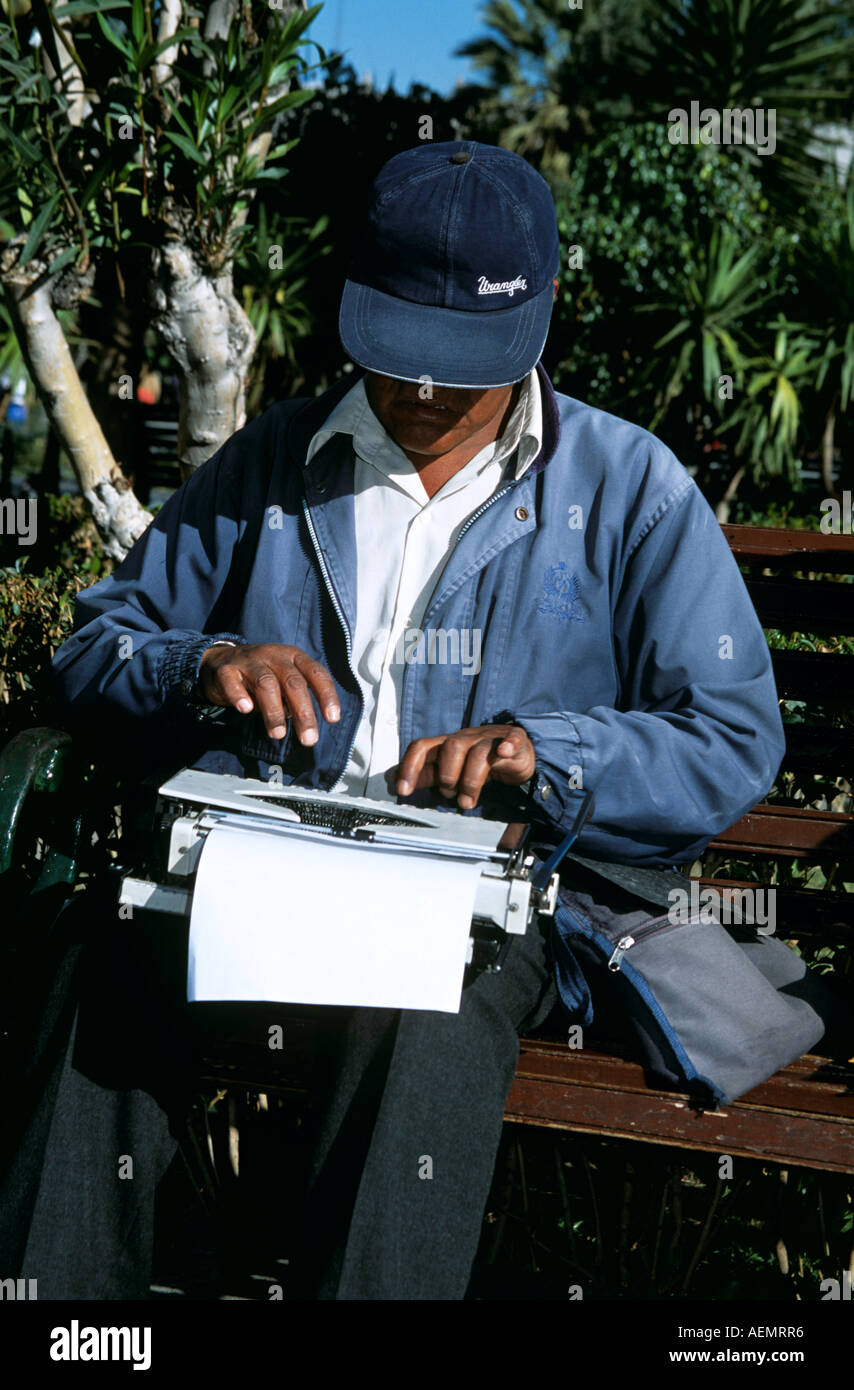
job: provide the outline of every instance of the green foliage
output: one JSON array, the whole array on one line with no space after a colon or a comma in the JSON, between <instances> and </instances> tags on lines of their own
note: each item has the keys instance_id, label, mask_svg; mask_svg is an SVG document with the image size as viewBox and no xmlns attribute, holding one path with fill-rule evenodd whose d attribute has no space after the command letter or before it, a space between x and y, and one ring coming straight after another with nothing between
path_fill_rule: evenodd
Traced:
<instances>
[{"instance_id":1,"label":"green foliage","mask_svg":"<svg viewBox=\"0 0 854 1390\"><path fill-rule=\"evenodd\" d=\"M163 137L172 147L170 152L156 146L157 175L174 188L191 187L196 191L194 212L208 263L216 267L231 258L251 229L240 225L238 216L246 207L246 194L267 182L282 179L288 170L279 162L291 151L292 142L275 144L263 160L257 143L260 136L270 132L277 117L307 100L311 94L305 88L287 91L270 101L269 95L307 69L297 56L297 45L320 6L295 14L282 28L271 26L259 47L249 47L241 24L231 25L225 43L207 43L197 38L189 44L175 68L181 83L183 113L168 96L166 100L176 126L163 128Z\"/></svg>"},{"instance_id":2,"label":"green foliage","mask_svg":"<svg viewBox=\"0 0 854 1390\"><path fill-rule=\"evenodd\" d=\"M20 729L56 721L51 692L50 664L53 653L72 632L74 599L79 591L107 573L111 565L104 561L91 520L86 515L84 503L80 497L49 497L40 499L39 538L31 552L0 569L0 745Z\"/></svg>"},{"instance_id":3,"label":"green foliage","mask_svg":"<svg viewBox=\"0 0 854 1390\"><path fill-rule=\"evenodd\" d=\"M555 199L562 245L581 247L584 265L574 269L570 258L561 278L553 335L559 355L555 372L563 388L611 409L633 409L647 427L661 420L665 408L678 394L688 400L705 398L717 410L717 383L706 345L723 345L725 356L738 363L742 319L758 303L792 288L791 263L797 244L794 234L772 224L759 182L746 166L718 148L697 157L669 144L659 123L649 122L607 136L574 158L566 187Z\"/></svg>"},{"instance_id":4,"label":"green foliage","mask_svg":"<svg viewBox=\"0 0 854 1390\"><path fill-rule=\"evenodd\" d=\"M843 10L831 0L590 0L578 11L561 0L490 0L481 11L488 32L456 50L488 76L490 91L484 100L503 113L501 142L540 163L546 176L561 181L567 169L567 155L618 126L653 118L663 125L669 108L689 109L692 100L722 108L774 107L779 138L787 151L780 160L762 158L746 144L733 147L734 157L753 164L772 194L791 206L792 193L813 192L822 167L810 137L817 119L849 118L854 90L851 62L854 38Z\"/></svg>"},{"instance_id":5,"label":"green foliage","mask_svg":"<svg viewBox=\"0 0 854 1390\"><path fill-rule=\"evenodd\" d=\"M852 1185L851 1176L779 1168L737 1156L732 1157L732 1177L720 1177L719 1154L683 1153L673 1148L505 1125L478 1255L483 1296L500 1296L501 1278L508 1282L508 1298L525 1290L528 1297L567 1297L568 1285L580 1284L585 1301L633 1299L758 1299L819 1301L822 1279L839 1278L850 1260Z\"/></svg>"},{"instance_id":6,"label":"green foliage","mask_svg":"<svg viewBox=\"0 0 854 1390\"><path fill-rule=\"evenodd\" d=\"M733 412L720 428L720 433L730 429L738 431L735 450L737 456L746 455L756 472L769 476L782 475L793 481L797 475L800 439L801 401L816 381L817 340L805 326L790 324L782 317L768 327L775 334L772 354L744 357L737 363L738 371L739 400Z\"/></svg>"},{"instance_id":7,"label":"green foliage","mask_svg":"<svg viewBox=\"0 0 854 1390\"><path fill-rule=\"evenodd\" d=\"M716 108L773 108L780 158L760 157L748 143L731 146L733 155L750 163L762 180L766 192L782 207L792 210L804 197L816 196L823 177L823 160L813 143L816 122L834 117L849 120L854 94L852 71L854 39L849 16L832 0L655 0L645 6L648 22L630 65L638 78L639 114L660 108L663 92L670 107L688 110L693 99Z\"/></svg>"},{"instance_id":8,"label":"green foliage","mask_svg":"<svg viewBox=\"0 0 854 1390\"><path fill-rule=\"evenodd\" d=\"M854 29L841 6L829 0L625 0L618 6L591 0L579 12L556 0L494 0L481 10L488 33L460 48L490 80L481 107L499 122L498 142L522 153L539 167L555 193L563 244L582 248L585 265L566 267L549 347L560 388L658 430L704 483L702 450L721 432L738 478L795 481L804 452L823 444L828 469L836 427L843 452L851 439L850 420L842 421L854 387L854 192L841 200L821 124L837 120L849 131L854 98ZM671 145L669 115L696 102L713 110L763 108L775 111L775 152L765 157L750 143Z\"/></svg>"},{"instance_id":9,"label":"green foliage","mask_svg":"<svg viewBox=\"0 0 854 1390\"><path fill-rule=\"evenodd\" d=\"M307 31L321 6L288 15L258 0L242 2L224 38L204 38L206 12L183 0L181 25L172 39L156 42L159 13L155 0L75 0L67 5L49 1L0 28L0 243L18 239L20 265L37 256L54 276L54 305L58 308L117 294L128 301L135 325L141 322L140 289L152 284L152 253L176 235L188 245L202 270L214 278L240 261L244 286L253 285L254 318L261 331L259 367L261 377L267 356L288 355L291 334L297 335L311 318L300 298L304 267L318 251L316 218L305 247L289 247L289 269L298 285L279 273L269 292L253 281L253 251L268 213L256 211L265 199L271 209L269 231L296 240L297 218L283 216L279 193L296 140L284 136L285 119L314 95L300 83L312 70L303 54ZM58 43L52 24L62 22L75 59L59 82L48 79L42 57ZM15 354L7 324L0 320L0 365ZM165 82L156 70L166 56L171 65Z\"/></svg>"},{"instance_id":10,"label":"green foliage","mask_svg":"<svg viewBox=\"0 0 854 1390\"><path fill-rule=\"evenodd\" d=\"M846 411L854 398L854 162L851 163L844 200L836 199L831 202L832 216L807 219L804 230L805 299L811 307L811 322L818 327L818 346L819 356L816 388L823 401Z\"/></svg>"},{"instance_id":11,"label":"green foliage","mask_svg":"<svg viewBox=\"0 0 854 1390\"><path fill-rule=\"evenodd\" d=\"M756 293L757 264L763 251L756 242L739 253L737 234L729 227L714 224L711 229L709 246L697 245L697 270L673 277L675 296L668 301L640 305L638 309L678 320L652 346L658 376L667 378L657 396L658 408L650 426L656 428L673 400L684 393L690 381L694 397L717 405L719 383L723 366L739 374L745 358L736 337L738 328L762 301ZM663 356L663 348L668 348L668 357Z\"/></svg>"},{"instance_id":12,"label":"green foliage","mask_svg":"<svg viewBox=\"0 0 854 1390\"><path fill-rule=\"evenodd\" d=\"M482 6L482 22L489 32L457 48L456 54L470 58L476 70L484 74L489 85L482 102L487 111L500 118L500 143L532 159L557 186L567 172L567 154L630 116L632 107L630 72L627 56L638 45L645 20L643 5L622 0L590 0L577 10L563 0L491 0Z\"/></svg>"},{"instance_id":13,"label":"green foliage","mask_svg":"<svg viewBox=\"0 0 854 1390\"><path fill-rule=\"evenodd\" d=\"M854 361L854 332L848 319L854 264L850 260L848 215L854 237L853 177L845 194L829 179L808 229L780 221L755 172L724 149L671 147L658 124L650 122L606 137L575 157L555 205L566 258L549 345L558 385L571 394L627 416L662 434L684 462L700 467L699 482L704 483L699 446L718 434L754 481L780 478L795 484L804 450L818 447L831 403L841 418L849 403ZM816 283L825 273L830 284L819 293Z\"/></svg>"},{"instance_id":14,"label":"green foliage","mask_svg":"<svg viewBox=\"0 0 854 1390\"><path fill-rule=\"evenodd\" d=\"M126 241L154 245L180 214L194 227L203 263L214 269L225 264L251 230L241 219L249 194L263 182L283 178L289 143L274 145L264 159L259 140L273 131L277 117L309 98L306 89L283 90L307 69L297 49L319 6L279 24L265 5L253 5L255 23L231 23L225 39L206 40L197 22L201 13L185 3L184 22L173 38L158 44L153 37L153 6L149 0L113 0L107 7L92 0L76 0L75 5L55 8L56 20L73 16L75 53L93 103L79 125L67 119L76 94L69 77L60 88L42 71L40 51L30 45L30 27L20 20L0 33L0 130L13 157L4 160L0 186L0 214L6 235L23 224L29 231L22 255L25 260L39 249L57 259L109 245L116 254ZM159 57L176 44L179 52L172 69L180 81L180 100L155 83L152 70Z\"/></svg>"},{"instance_id":15,"label":"green foliage","mask_svg":"<svg viewBox=\"0 0 854 1390\"><path fill-rule=\"evenodd\" d=\"M0 738L4 742L18 729L45 722L51 710L49 663L56 649L72 630L73 600L83 585L81 579L60 566L41 575L29 575L25 561L17 561L15 566L2 571L0 581Z\"/></svg>"},{"instance_id":16,"label":"green foliage","mask_svg":"<svg viewBox=\"0 0 854 1390\"><path fill-rule=\"evenodd\" d=\"M321 214L311 226L306 218L275 215L269 222L266 204L262 200L258 205L254 238L244 242L235 269L235 279L246 312L255 331L260 347L255 359L254 388L249 403L250 414L260 405L267 369L271 363L285 361L293 373L298 371L297 344L307 336L316 321L306 302L310 268L332 250L326 237L329 217Z\"/></svg>"}]
</instances>

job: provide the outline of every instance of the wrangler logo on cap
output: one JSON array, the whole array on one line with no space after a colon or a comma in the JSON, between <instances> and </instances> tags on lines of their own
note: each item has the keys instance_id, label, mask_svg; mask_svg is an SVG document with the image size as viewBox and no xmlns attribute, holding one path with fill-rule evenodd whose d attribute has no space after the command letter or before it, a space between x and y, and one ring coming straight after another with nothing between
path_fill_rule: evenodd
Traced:
<instances>
[{"instance_id":1,"label":"wrangler logo on cap","mask_svg":"<svg viewBox=\"0 0 854 1390\"><path fill-rule=\"evenodd\" d=\"M478 295L501 293L505 293L512 298L516 289L527 290L527 279L519 275L513 281L495 282L489 282L485 276L481 276L478 281Z\"/></svg>"}]
</instances>

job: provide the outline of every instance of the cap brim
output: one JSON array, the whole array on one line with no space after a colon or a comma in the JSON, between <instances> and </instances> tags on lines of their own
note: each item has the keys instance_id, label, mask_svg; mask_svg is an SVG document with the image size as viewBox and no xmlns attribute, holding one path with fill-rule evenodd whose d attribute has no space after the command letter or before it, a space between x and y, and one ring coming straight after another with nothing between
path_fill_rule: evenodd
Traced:
<instances>
[{"instance_id":1,"label":"cap brim","mask_svg":"<svg viewBox=\"0 0 854 1390\"><path fill-rule=\"evenodd\" d=\"M338 319L341 342L352 360L369 371L415 382L427 377L435 386L492 388L511 384L526 377L540 359L548 331L555 294L551 283L536 297L520 304L478 312L423 305L389 295L371 287L346 280Z\"/></svg>"}]
</instances>

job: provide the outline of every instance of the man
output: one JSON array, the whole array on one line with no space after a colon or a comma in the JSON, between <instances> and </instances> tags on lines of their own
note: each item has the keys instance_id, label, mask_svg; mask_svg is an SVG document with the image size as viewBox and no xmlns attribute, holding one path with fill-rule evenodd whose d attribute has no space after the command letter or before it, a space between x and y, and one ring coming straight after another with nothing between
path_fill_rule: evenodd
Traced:
<instances>
[{"instance_id":1,"label":"man","mask_svg":"<svg viewBox=\"0 0 854 1390\"><path fill-rule=\"evenodd\" d=\"M767 646L719 526L688 474L664 446L641 429L555 392L540 364L556 289L560 247L549 189L518 155L469 141L406 150L381 169L341 301L340 338L360 371L315 401L282 401L231 439L168 503L119 571L78 599L77 631L56 656L57 679L69 710L127 748L128 730L146 739L146 754L207 768L509 819L524 813L552 841L565 833L587 788L595 790L596 811L582 838L586 854L607 862L665 866L690 859L770 788L784 746ZM477 976L464 990L459 1013L353 1009L316 1151L306 1214L305 1287L320 1297L344 1299L462 1299L466 1290L522 1030L542 1022L555 1000L549 944L542 929L514 939L501 974ZM105 1082L91 1044L87 1060L67 1059L43 1166L62 1190L61 1203L42 1178L23 1256L36 1274L57 1261L57 1212L81 1207L74 1176L52 1155L72 1141L81 1085L101 1123L117 1095L149 1106L133 1131L139 1152L167 1154L162 1116L170 1097L147 1057ZM101 1279L99 1297L144 1279L144 1241L133 1245L106 1166L89 1179L76 1242L99 1252L93 1268L134 1266L125 1286ZM96 969L87 995L90 1014L109 991ZM148 1202L163 1155L145 1167ZM431 1155L433 1179L418 1180L422 1155Z\"/></svg>"}]
</instances>

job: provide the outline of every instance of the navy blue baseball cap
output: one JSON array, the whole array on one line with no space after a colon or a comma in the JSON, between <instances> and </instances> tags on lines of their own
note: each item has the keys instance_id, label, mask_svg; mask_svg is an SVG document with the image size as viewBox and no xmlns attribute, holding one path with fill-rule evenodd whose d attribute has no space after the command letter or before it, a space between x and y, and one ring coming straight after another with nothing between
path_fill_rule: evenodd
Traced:
<instances>
[{"instance_id":1,"label":"navy blue baseball cap","mask_svg":"<svg viewBox=\"0 0 854 1390\"><path fill-rule=\"evenodd\" d=\"M504 149L472 141L427 143L396 155L383 166L374 182L367 216L358 236L341 301L339 324L342 345L355 363L381 375L451 387L496 387L522 380L538 362L547 337L560 254L554 202L546 182L522 157Z\"/></svg>"}]
</instances>

